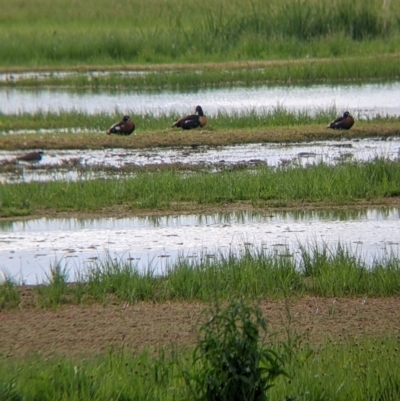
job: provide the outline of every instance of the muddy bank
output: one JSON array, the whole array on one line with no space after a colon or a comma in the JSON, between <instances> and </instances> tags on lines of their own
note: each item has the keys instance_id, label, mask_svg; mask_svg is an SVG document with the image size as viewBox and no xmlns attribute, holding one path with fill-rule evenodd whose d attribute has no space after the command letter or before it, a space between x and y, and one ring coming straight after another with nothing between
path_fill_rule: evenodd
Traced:
<instances>
[{"instance_id":1,"label":"muddy bank","mask_svg":"<svg viewBox=\"0 0 400 401\"><path fill-rule=\"evenodd\" d=\"M27 304L32 288L20 289L25 293L20 310L8 312L0 312L1 332L0 353L5 357L26 357L31 354L38 354L46 357L57 354L65 355L69 357L87 357L106 352L110 349L130 349L157 348L174 344L180 347L191 346L195 343L200 314L208 306L202 303L170 302L161 304L147 303L140 303L133 305L120 304L72 306L66 306L56 310L37 310ZM305 297L301 299L291 299L287 305L283 300L273 301L267 300L261 301L261 309L267 321L270 333L276 333L270 340L285 340L286 329L290 328L293 332L304 336L303 341L318 344L325 340L342 341L369 336L395 337L400 334L398 323L400 319L400 298L358 298L354 299ZM289 316L291 323L289 327Z\"/></svg>"}]
</instances>

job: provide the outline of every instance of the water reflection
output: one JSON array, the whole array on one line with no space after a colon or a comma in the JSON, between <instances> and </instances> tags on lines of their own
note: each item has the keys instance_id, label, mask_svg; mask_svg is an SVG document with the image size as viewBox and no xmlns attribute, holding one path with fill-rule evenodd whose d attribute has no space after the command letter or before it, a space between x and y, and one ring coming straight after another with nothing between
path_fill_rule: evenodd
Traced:
<instances>
[{"instance_id":1,"label":"water reflection","mask_svg":"<svg viewBox=\"0 0 400 401\"><path fill-rule=\"evenodd\" d=\"M378 221L389 220L396 221L400 219L400 208L377 208L369 209L352 207L344 209L336 208L331 209L311 210L270 211L266 213L255 211L244 211L220 212L209 214L170 215L164 216L145 216L125 218L112 217L106 218L45 218L9 221L0 220L0 235L7 232L20 233L28 232L67 231L75 231L85 229L101 230L106 229L121 229L128 228L132 229L151 228L170 228L196 226L196 227L229 225L233 224L266 223L278 224L283 223L291 223L335 221L356 221L360 222L374 220Z\"/></svg>"},{"instance_id":2,"label":"water reflection","mask_svg":"<svg viewBox=\"0 0 400 401\"><path fill-rule=\"evenodd\" d=\"M99 91L90 90L80 91L53 89L46 89L36 90L12 88L0 88L0 96L1 112L5 114L45 112L77 111L91 114L104 112L109 113L116 111L121 114L129 113L133 115L151 113L155 115L167 113L185 113L192 109L200 102L207 115L212 116L219 112L234 113L247 112L252 110L262 113L279 105L291 111L299 111L308 110L312 113L322 109L334 107L341 111L348 110L359 119L383 115L396 116L400 115L400 105L398 101L400 90L400 82L384 83L294 86L266 86L219 88L211 88L179 92L175 91L149 92L105 90Z\"/></svg>"},{"instance_id":3,"label":"water reflection","mask_svg":"<svg viewBox=\"0 0 400 401\"><path fill-rule=\"evenodd\" d=\"M101 261L106 256L112 259L133 261L140 270L151 269L161 274L181 257L193 259L218 255L222 252L240 252L245 247L275 251L282 255L297 255L300 247L312 243L321 243L329 245L341 243L347 244L368 261L372 262L378 255L400 255L398 235L400 231L400 208L380 208L363 210L356 209L342 210L309 210L260 213L249 211L203 215L182 215L149 217L86 219L40 219L0 222L0 270L6 271L8 275L26 283L41 282L49 271L49 267L59 261L71 269L71 274L83 274L93 261Z\"/></svg>"}]
</instances>

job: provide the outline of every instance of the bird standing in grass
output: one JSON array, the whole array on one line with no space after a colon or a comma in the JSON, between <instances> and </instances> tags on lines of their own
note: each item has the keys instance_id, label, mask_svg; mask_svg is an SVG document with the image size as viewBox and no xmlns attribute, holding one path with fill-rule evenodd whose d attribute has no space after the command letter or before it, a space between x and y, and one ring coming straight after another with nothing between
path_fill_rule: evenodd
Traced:
<instances>
[{"instance_id":1,"label":"bird standing in grass","mask_svg":"<svg viewBox=\"0 0 400 401\"><path fill-rule=\"evenodd\" d=\"M131 118L127 115L125 115L121 121L116 123L111 126L107 132L107 134L128 135L130 135L135 129L135 124Z\"/></svg>"},{"instance_id":2,"label":"bird standing in grass","mask_svg":"<svg viewBox=\"0 0 400 401\"><path fill-rule=\"evenodd\" d=\"M18 161L33 163L40 162L44 154L44 152L42 151L32 151L34 152L30 152L16 158L17 162Z\"/></svg>"},{"instance_id":3,"label":"bird standing in grass","mask_svg":"<svg viewBox=\"0 0 400 401\"><path fill-rule=\"evenodd\" d=\"M207 118L204 114L202 108L198 105L195 110L196 114L189 115L181 118L172 124L172 127L178 127L187 130L191 130L189 129L200 127L204 127L207 123Z\"/></svg>"},{"instance_id":4,"label":"bird standing in grass","mask_svg":"<svg viewBox=\"0 0 400 401\"><path fill-rule=\"evenodd\" d=\"M354 124L354 119L350 114L348 111L345 111L343 115L337 118L328 124L327 128L338 129L342 129L349 130Z\"/></svg>"}]
</instances>

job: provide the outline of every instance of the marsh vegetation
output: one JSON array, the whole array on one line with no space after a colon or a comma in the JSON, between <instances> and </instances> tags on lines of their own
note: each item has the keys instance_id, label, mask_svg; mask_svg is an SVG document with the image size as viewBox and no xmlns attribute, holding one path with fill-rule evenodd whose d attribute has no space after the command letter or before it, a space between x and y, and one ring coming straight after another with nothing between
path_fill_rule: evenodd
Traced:
<instances>
[{"instance_id":1,"label":"marsh vegetation","mask_svg":"<svg viewBox=\"0 0 400 401\"><path fill-rule=\"evenodd\" d=\"M117 72L106 75L49 76L45 83L50 85L154 87L158 88L266 82L279 82L362 79L396 79L399 74L400 9L396 2L375 0L363 1L338 0L331 2L272 1L267 4L261 0L245 2L237 1L215 0L200 7L196 1L187 1L184 5L176 0L166 2L158 0L119 3L110 8L106 2L92 0L80 5L61 0L55 8L44 0L35 0L20 7L20 3L11 4L2 0L0 6L2 10L0 36L1 67L6 71L44 68L102 71L111 68L140 72L136 74L125 75ZM16 84L27 85L41 85L36 79L21 79ZM12 80L1 84L13 84Z\"/></svg>"},{"instance_id":2,"label":"marsh vegetation","mask_svg":"<svg viewBox=\"0 0 400 401\"><path fill-rule=\"evenodd\" d=\"M286 319L284 337L258 330L244 308L242 326L254 337L243 340L243 349L251 345L252 366L239 375L228 376L229 383L253 384L247 395L256 390L278 400L399 400L398 327L372 335L365 328L369 315L356 327L357 332L347 338L336 332L329 338L329 323L336 328L341 310L333 300L323 324L324 336L308 339L308 331L296 333L290 301L311 297L337 297L358 302L354 313L360 315L368 297L399 300L399 258L395 255L375 259L371 267L342 245L303 247L298 255L279 255L263 250L246 250L241 254L222 254L197 262L181 259L163 276L138 271L132 264L112 259L100 260L74 283L67 282L67 267L54 263L44 285L36 286L27 298L25 288L6 275L0 285L0 314L6 331L25 313L32 314L32 332L19 330L0 350L0 399L5 400L168 400L209 399L227 383L223 364L213 364L215 355L206 353L216 345L216 332L203 325L210 342L198 342L209 359L193 355L194 345L172 344L177 337L168 337L169 327L160 325L156 348L146 347L146 338L135 350L123 342L127 332L134 331L136 323L126 326L130 316L125 309L142 301L153 308L161 305L163 314L170 303L225 303L244 298L252 302L269 299L282 300ZM395 1L361 0L308 1L216 0L199 5L199 1L159 0L117 1L111 6L104 0L73 1L32 0L28 2L0 0L0 73L46 72L45 78L8 76L0 81L0 86L58 86L84 88L122 87L129 90L286 83L398 80L400 73L400 3ZM340 207L371 202L381 204L400 197L400 162L379 158L364 163L344 162L337 165L282 166L274 170L265 166L240 166L219 171L166 168L135 171L135 176L125 179L0 185L0 217L99 212L105 209L117 214L121 207L131 213L184 211L207 207L295 208L319 205ZM104 130L121 117L112 106L109 112L91 115L73 111L0 114L0 131L34 130L32 134L0 135L1 150L94 148L211 145L242 143L305 141L320 139L378 136L384 138L400 135L400 120L383 116L357 122L350 132L327 132L323 127L339 113L335 108L313 112L290 112L278 107L261 115L251 111L233 117L220 112L205 129L188 135L166 129L177 116L173 113L145 114L134 116L141 133L129 138L107 137ZM81 330L75 329L76 309L67 319L67 327L73 327L74 332L67 340L67 356L57 353L64 333L57 332L61 312L72 306L88 312ZM123 310L123 323L118 328L122 342L118 342L113 331L111 346L104 340L107 307L112 304ZM86 347L99 339L103 343L94 354L72 355L73 345L90 331ZM32 345L45 321L49 326L46 346L52 354L43 355ZM90 323L96 323L96 315L89 315L92 307L101 304L100 333L92 333ZM236 317L218 310L213 316L223 322L235 322ZM237 342L225 343L216 353L229 356ZM392 323L397 321L397 307L382 309ZM160 320L155 319L140 329L144 337ZM23 357L18 357L18 341L31 347ZM167 337L168 347L159 347L160 337ZM257 384L245 376L254 371ZM73 133L76 128L90 131L86 133ZM47 135L39 130L55 130Z\"/></svg>"},{"instance_id":3,"label":"marsh vegetation","mask_svg":"<svg viewBox=\"0 0 400 401\"><path fill-rule=\"evenodd\" d=\"M251 135L251 131L262 130L267 134L271 134L279 129L280 140L286 142L281 130L295 127L307 131L318 127L325 133L327 138L339 132L325 130L327 123L337 116L341 112L334 106L313 111L306 108L302 110L290 110L278 104L271 109L260 111L255 109L243 110L233 113L225 111L219 111L209 119L208 126L201 130L204 133L209 133L218 138L225 131L236 131L238 135L242 132L241 142L246 142L246 135ZM73 134L75 130L86 130L90 134L104 134L113 121L119 121L121 117L120 111L116 110L105 113L96 113L90 114L79 111L64 111L59 112L39 111L32 113L0 114L1 121L0 129L5 132L22 131L26 130L37 131L37 135L32 137L34 141L43 136L43 142L54 139L52 135L45 135L46 129L57 134L58 130ZM146 112L134 115L129 109L125 112L131 114L140 133L135 136L134 141L124 140L131 146L146 140L141 134L148 135L156 131L164 136L169 135L192 138L199 130L187 132L182 135L180 130L171 130L171 124L181 116L175 112ZM394 116L375 116L377 117L357 119L357 125L360 129L358 136L368 136L368 130L374 129L383 131L387 128L392 127L394 132L400 125L399 119ZM6 137L1 137L0 148L4 148L8 141L18 142L18 138ZM93 135L85 135L81 138L87 142L90 147ZM341 131L339 135L351 137L354 130L349 132ZM58 135L61 147L65 136ZM32 135L24 136L24 140L28 140ZM377 130L375 135L380 134ZM40 135L42 130L44 134Z\"/></svg>"},{"instance_id":4,"label":"marsh vegetation","mask_svg":"<svg viewBox=\"0 0 400 401\"><path fill-rule=\"evenodd\" d=\"M400 10L397 3L377 0L362 1L338 0L331 2L272 1L267 4L260 0L254 0L250 2L217 0L201 6L195 1L181 2L172 0L167 3L159 0L119 3L110 9L107 2L91 0L82 4L61 1L55 9L47 0L36 0L25 4L22 8L19 2L11 4L3 0L0 4L2 10L0 40L3 66L113 65L120 64L223 61L328 57L358 56L398 52ZM196 16L194 25L192 16Z\"/></svg>"},{"instance_id":5,"label":"marsh vegetation","mask_svg":"<svg viewBox=\"0 0 400 401\"><path fill-rule=\"evenodd\" d=\"M183 210L190 204L198 205L247 203L257 207L285 207L309 203L351 205L364 200L392 198L399 196L400 171L398 163L378 158L374 161L362 163L345 162L337 166L329 166L323 163L307 167L295 166L273 169L263 166L252 170L244 169L226 169L217 174L212 171L193 172L186 174L173 169L159 172L137 172L136 177L116 180L95 179L84 182L34 182L27 184L6 184L1 186L1 216L40 214L40 210L67 211L96 211L113 206L125 206L133 210L157 210L166 209Z\"/></svg>"},{"instance_id":6,"label":"marsh vegetation","mask_svg":"<svg viewBox=\"0 0 400 401\"><path fill-rule=\"evenodd\" d=\"M300 246L298 254L280 253L273 250L252 247L248 245L240 252L232 251L209 255L205 253L198 259L181 258L169 266L161 277L150 264L146 270L136 269L134 261L114 259L109 256L93 262L90 267L78 274L71 284L68 265L61 261L55 263L47 274L46 283L35 286L35 294L30 303L43 308L57 308L64 304L89 304L95 302L103 304L114 302L134 304L142 301L160 303L172 301L199 301L207 303L213 300L219 302L242 298L251 299L283 299L287 297L323 296L331 298L338 297L393 297L400 291L400 259L394 254L376 257L371 263L344 243L336 246L325 244L310 243ZM1 309L13 309L21 303L20 289L11 277L7 277L5 283L0 286Z\"/></svg>"}]
</instances>

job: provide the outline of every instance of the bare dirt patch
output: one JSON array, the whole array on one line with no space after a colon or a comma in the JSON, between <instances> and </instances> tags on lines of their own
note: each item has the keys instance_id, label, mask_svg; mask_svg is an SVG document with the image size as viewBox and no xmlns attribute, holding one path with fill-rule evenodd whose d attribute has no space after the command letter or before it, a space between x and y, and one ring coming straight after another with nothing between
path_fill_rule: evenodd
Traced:
<instances>
[{"instance_id":1,"label":"bare dirt patch","mask_svg":"<svg viewBox=\"0 0 400 401\"><path fill-rule=\"evenodd\" d=\"M75 149L95 149L118 148L133 149L204 146L223 146L254 143L285 143L351 139L379 137L383 140L400 135L400 123L396 121L374 123L358 121L356 128L349 131L328 130L325 126L315 125L288 127L266 127L246 130L240 129L214 130L212 126L199 130L193 130L189 133L170 128L165 130L151 131L144 131L140 134L125 137L112 135L100 134L95 132L79 134L45 135L40 134L6 135L0 137L0 150L9 150L40 149L44 150Z\"/></svg>"},{"instance_id":2,"label":"bare dirt patch","mask_svg":"<svg viewBox=\"0 0 400 401\"><path fill-rule=\"evenodd\" d=\"M194 344L200 316L209 316L200 314L209 307L205 303L169 302L160 304L152 303L140 303L133 305L122 304L71 306L64 306L56 310L45 310L28 307L20 310L0 312L0 354L4 357L25 357L34 353L47 357L56 354L65 355L69 357L88 357L114 349L127 348L131 349L156 348L173 344L182 347ZM269 330L280 338L284 337L290 321L290 328L316 344L324 340L342 341L367 336L400 336L400 297L388 298L362 298L350 299L305 297L291 300L288 308L284 301L261 301L261 307L269 325ZM290 318L287 312L289 308Z\"/></svg>"}]
</instances>

